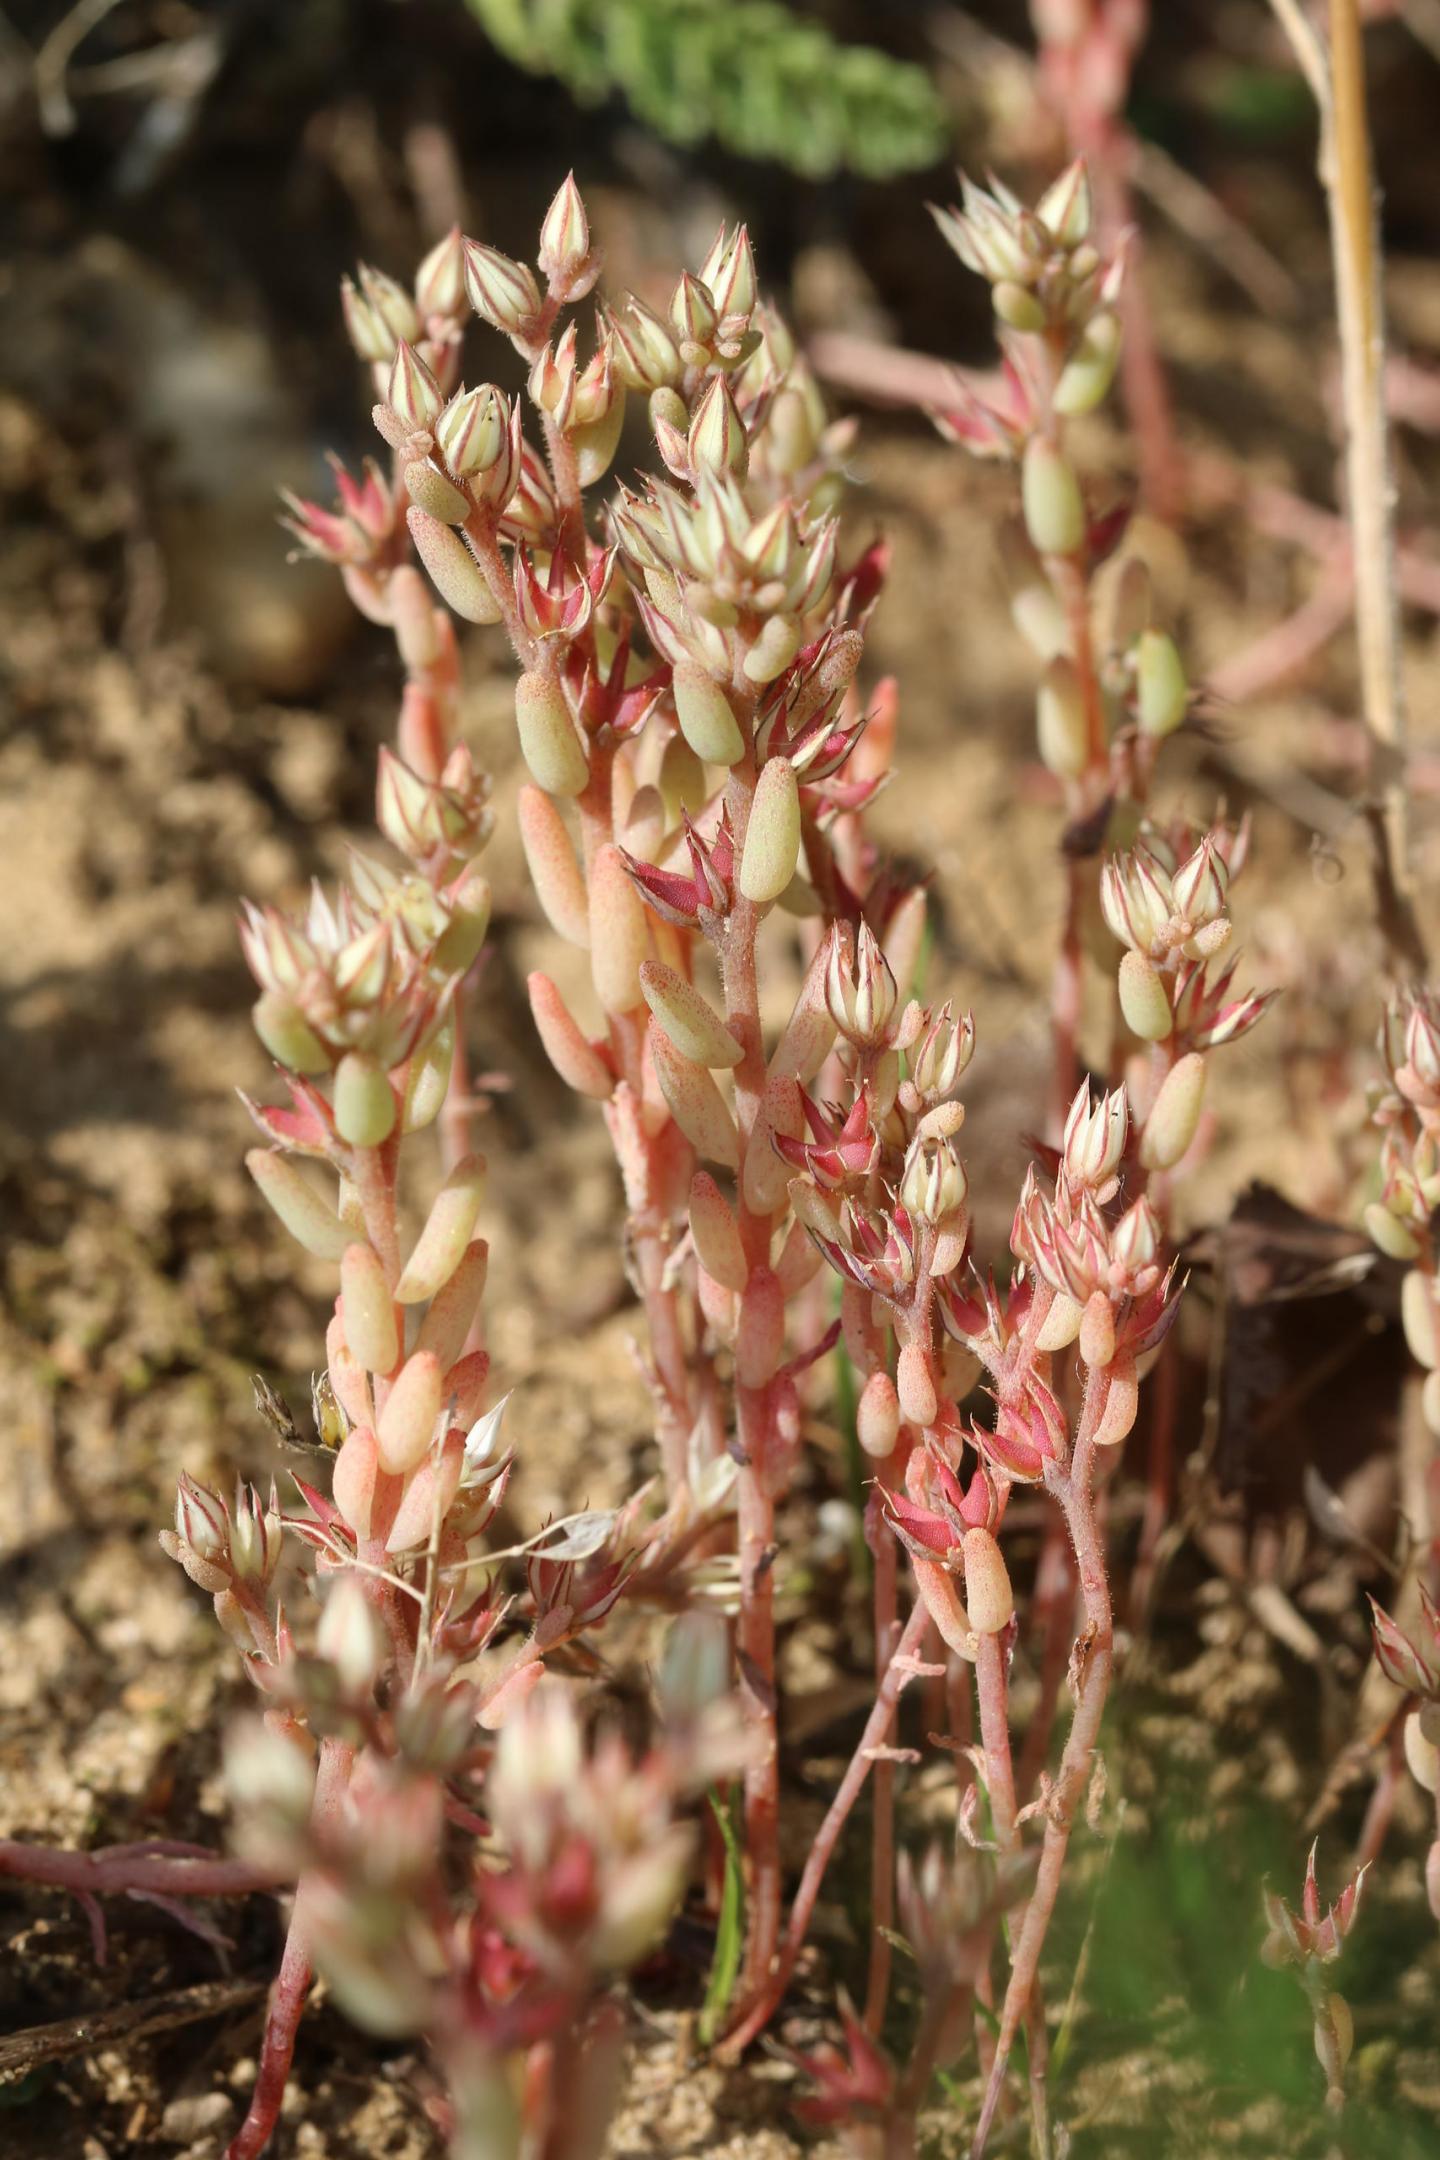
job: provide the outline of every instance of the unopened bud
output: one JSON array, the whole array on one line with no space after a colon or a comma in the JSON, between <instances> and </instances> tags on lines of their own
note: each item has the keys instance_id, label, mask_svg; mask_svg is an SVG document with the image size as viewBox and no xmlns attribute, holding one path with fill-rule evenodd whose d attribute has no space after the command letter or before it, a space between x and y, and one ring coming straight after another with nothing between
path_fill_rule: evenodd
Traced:
<instances>
[{"instance_id":1,"label":"unopened bud","mask_svg":"<svg viewBox=\"0 0 1440 2160\"><path fill-rule=\"evenodd\" d=\"M748 443L744 425L725 377L718 373L712 379L691 420L687 444L692 470L727 474L743 479L748 469Z\"/></svg>"},{"instance_id":2,"label":"unopened bud","mask_svg":"<svg viewBox=\"0 0 1440 2160\"><path fill-rule=\"evenodd\" d=\"M1075 472L1061 452L1042 437L1036 437L1027 445L1022 464L1022 506L1027 533L1034 547L1043 555L1070 556L1079 554L1084 544L1086 525L1084 507Z\"/></svg>"},{"instance_id":3,"label":"unopened bud","mask_svg":"<svg viewBox=\"0 0 1440 2160\"><path fill-rule=\"evenodd\" d=\"M523 333L542 307L542 295L529 267L490 247L468 240L464 248L466 289L473 307L481 317L512 338Z\"/></svg>"},{"instance_id":4,"label":"unopened bud","mask_svg":"<svg viewBox=\"0 0 1440 2160\"><path fill-rule=\"evenodd\" d=\"M674 670L673 685L676 712L684 738L698 757L707 764L732 766L742 758L746 745L727 696L720 684L698 667L683 663Z\"/></svg>"},{"instance_id":5,"label":"unopened bud","mask_svg":"<svg viewBox=\"0 0 1440 2160\"><path fill-rule=\"evenodd\" d=\"M370 1053L350 1052L339 1062L334 1081L334 1111L337 1133L350 1145L367 1149L381 1146L393 1131L397 1113L394 1091L381 1063Z\"/></svg>"},{"instance_id":6,"label":"unopened bud","mask_svg":"<svg viewBox=\"0 0 1440 2160\"><path fill-rule=\"evenodd\" d=\"M388 403L410 427L416 430L428 429L441 411L443 400L436 377L403 338L396 348L388 383Z\"/></svg>"},{"instance_id":7,"label":"unopened bud","mask_svg":"<svg viewBox=\"0 0 1440 2160\"><path fill-rule=\"evenodd\" d=\"M793 879L797 867L801 838L801 818L798 785L793 765L784 756L771 757L760 771L751 808L739 873L740 893L759 906L777 900Z\"/></svg>"},{"instance_id":8,"label":"unopened bud","mask_svg":"<svg viewBox=\"0 0 1440 2160\"><path fill-rule=\"evenodd\" d=\"M465 239L456 225L425 256L416 274L415 287L416 306L424 317L459 317L465 303Z\"/></svg>"},{"instance_id":9,"label":"unopened bud","mask_svg":"<svg viewBox=\"0 0 1440 2160\"><path fill-rule=\"evenodd\" d=\"M542 272L552 284L569 285L585 263L590 247L588 218L572 172L567 177L550 204L542 224L537 261Z\"/></svg>"},{"instance_id":10,"label":"unopened bud","mask_svg":"<svg viewBox=\"0 0 1440 2160\"><path fill-rule=\"evenodd\" d=\"M353 1574L341 1577L327 1593L315 1635L318 1654L335 1668L345 1700L358 1701L369 1696L386 1660L386 1642L383 1629L358 1579Z\"/></svg>"},{"instance_id":11,"label":"unopened bud","mask_svg":"<svg viewBox=\"0 0 1440 2160\"><path fill-rule=\"evenodd\" d=\"M1152 1171L1172 1168L1188 1151L1198 1128L1205 1084L1205 1064L1201 1053L1191 1052L1182 1057L1167 1074L1145 1124L1140 1147L1141 1164Z\"/></svg>"},{"instance_id":12,"label":"unopened bud","mask_svg":"<svg viewBox=\"0 0 1440 2160\"><path fill-rule=\"evenodd\" d=\"M888 1374L882 1370L871 1374L862 1391L856 1411L857 1438L864 1453L872 1459L883 1462L893 1454L898 1441L901 1421L899 1400L895 1385Z\"/></svg>"},{"instance_id":13,"label":"unopened bud","mask_svg":"<svg viewBox=\"0 0 1440 2160\"><path fill-rule=\"evenodd\" d=\"M496 390L487 384L458 392L445 407L434 428L436 444L451 474L460 480L487 471L508 452L508 416Z\"/></svg>"},{"instance_id":14,"label":"unopened bud","mask_svg":"<svg viewBox=\"0 0 1440 2160\"><path fill-rule=\"evenodd\" d=\"M965 1531L962 1547L966 1607L972 1628L980 1634L998 1634L1008 1626L1014 1611L1013 1592L1005 1562L997 1541L989 1530L978 1527Z\"/></svg>"},{"instance_id":15,"label":"unopened bud","mask_svg":"<svg viewBox=\"0 0 1440 2160\"><path fill-rule=\"evenodd\" d=\"M1143 1041L1158 1042L1166 1039L1174 1030L1174 1016L1164 978L1147 955L1131 949L1122 956L1118 980L1120 1006L1127 1025Z\"/></svg>"},{"instance_id":16,"label":"unopened bud","mask_svg":"<svg viewBox=\"0 0 1440 2160\"><path fill-rule=\"evenodd\" d=\"M1082 160L1076 159L1042 195L1035 207L1035 216L1059 246L1073 251L1088 237L1092 220L1092 201L1087 171Z\"/></svg>"},{"instance_id":17,"label":"unopened bud","mask_svg":"<svg viewBox=\"0 0 1440 2160\"><path fill-rule=\"evenodd\" d=\"M589 764L561 685L556 677L538 669L521 674L514 693L521 751L534 780L551 795L574 798L583 792L589 780Z\"/></svg>"}]
</instances>

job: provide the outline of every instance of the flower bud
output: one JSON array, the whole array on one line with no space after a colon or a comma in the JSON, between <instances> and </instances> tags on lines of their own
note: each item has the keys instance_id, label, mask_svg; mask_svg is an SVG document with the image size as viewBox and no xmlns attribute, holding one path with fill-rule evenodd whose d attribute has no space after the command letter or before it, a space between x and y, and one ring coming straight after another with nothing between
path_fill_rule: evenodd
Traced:
<instances>
[{"instance_id":1,"label":"flower bud","mask_svg":"<svg viewBox=\"0 0 1440 2160\"><path fill-rule=\"evenodd\" d=\"M377 1450L382 1469L403 1475L414 1469L430 1447L441 1408L443 1375L440 1365L432 1353L416 1351L403 1366L380 1414L376 1429Z\"/></svg>"},{"instance_id":2,"label":"flower bud","mask_svg":"<svg viewBox=\"0 0 1440 2160\"><path fill-rule=\"evenodd\" d=\"M546 1054L559 1077L575 1092L600 1101L608 1100L614 1090L615 1077L574 1020L552 980L540 972L530 974L527 985L532 1014Z\"/></svg>"},{"instance_id":3,"label":"flower bud","mask_svg":"<svg viewBox=\"0 0 1440 2160\"><path fill-rule=\"evenodd\" d=\"M777 900L794 878L798 862L801 838L801 816L798 785L793 765L784 756L771 757L760 771L750 812L739 873L740 893L759 906Z\"/></svg>"},{"instance_id":4,"label":"flower bud","mask_svg":"<svg viewBox=\"0 0 1440 2160\"><path fill-rule=\"evenodd\" d=\"M1164 978L1147 955L1131 949L1122 956L1118 980L1120 1006L1127 1025L1142 1041L1159 1042L1169 1037L1174 1027L1174 1016Z\"/></svg>"},{"instance_id":5,"label":"flower bud","mask_svg":"<svg viewBox=\"0 0 1440 2160\"><path fill-rule=\"evenodd\" d=\"M453 526L412 504L407 513L407 525L428 575L444 603L463 620L477 625L490 625L501 621L501 610L484 573L459 532Z\"/></svg>"},{"instance_id":6,"label":"flower bud","mask_svg":"<svg viewBox=\"0 0 1440 2160\"><path fill-rule=\"evenodd\" d=\"M701 1155L730 1169L739 1168L739 1147L734 1120L709 1071L681 1055L658 1024L653 1022L648 1036L651 1055L660 1089L681 1131Z\"/></svg>"},{"instance_id":7,"label":"flower bud","mask_svg":"<svg viewBox=\"0 0 1440 2160\"><path fill-rule=\"evenodd\" d=\"M456 225L425 256L416 274L415 287L415 303L422 316L459 317L466 299L465 270L465 239Z\"/></svg>"},{"instance_id":8,"label":"flower bud","mask_svg":"<svg viewBox=\"0 0 1440 2160\"><path fill-rule=\"evenodd\" d=\"M583 792L589 780L589 763L561 684L555 676L540 670L531 670L520 675L515 692L516 713L522 754L535 781L551 795L574 798Z\"/></svg>"},{"instance_id":9,"label":"flower bud","mask_svg":"<svg viewBox=\"0 0 1440 2160\"><path fill-rule=\"evenodd\" d=\"M392 1297L380 1260L371 1246L356 1242L347 1247L341 1261L341 1288L346 1345L359 1364L370 1373L389 1375L398 1361L399 1345Z\"/></svg>"},{"instance_id":10,"label":"flower bud","mask_svg":"<svg viewBox=\"0 0 1440 2160\"><path fill-rule=\"evenodd\" d=\"M327 1593L315 1635L318 1654L335 1668L344 1699L354 1702L369 1697L386 1660L386 1641L383 1629L358 1579L353 1574L341 1577Z\"/></svg>"},{"instance_id":11,"label":"flower bud","mask_svg":"<svg viewBox=\"0 0 1440 2160\"><path fill-rule=\"evenodd\" d=\"M1080 554L1084 544L1086 525L1083 502L1075 473L1061 452L1043 438L1034 437L1025 450L1021 473L1023 517L1031 543L1041 555L1067 556Z\"/></svg>"},{"instance_id":12,"label":"flower bud","mask_svg":"<svg viewBox=\"0 0 1440 2160\"><path fill-rule=\"evenodd\" d=\"M269 1205L304 1249L322 1259L339 1260L351 1240L351 1232L292 1161L273 1151L257 1147L246 1154L246 1166Z\"/></svg>"},{"instance_id":13,"label":"flower bud","mask_svg":"<svg viewBox=\"0 0 1440 2160\"><path fill-rule=\"evenodd\" d=\"M1191 1146L1198 1128L1205 1084L1205 1064L1201 1053L1191 1052L1182 1057L1166 1075L1146 1122L1140 1145L1140 1161L1147 1170L1167 1170L1179 1162Z\"/></svg>"},{"instance_id":14,"label":"flower bud","mask_svg":"<svg viewBox=\"0 0 1440 2160\"><path fill-rule=\"evenodd\" d=\"M337 1133L351 1146L366 1148L380 1147L394 1129L397 1112L394 1091L381 1063L370 1053L351 1051L342 1058L335 1074L333 1104Z\"/></svg>"},{"instance_id":15,"label":"flower bud","mask_svg":"<svg viewBox=\"0 0 1440 2160\"><path fill-rule=\"evenodd\" d=\"M720 684L700 669L687 663L674 668L673 687L676 712L685 740L700 759L709 764L729 766L741 760L745 749L744 739L727 696Z\"/></svg>"},{"instance_id":16,"label":"flower bud","mask_svg":"<svg viewBox=\"0 0 1440 2160\"><path fill-rule=\"evenodd\" d=\"M1039 198L1034 215L1058 246L1070 251L1080 246L1090 232L1092 220L1092 200L1087 170L1082 159L1076 158Z\"/></svg>"},{"instance_id":17,"label":"flower bud","mask_svg":"<svg viewBox=\"0 0 1440 2160\"><path fill-rule=\"evenodd\" d=\"M1140 635L1136 648L1137 715L1142 732L1153 738L1163 738L1176 731L1186 716L1189 691L1183 667L1175 642L1165 632L1148 628Z\"/></svg>"},{"instance_id":18,"label":"flower bud","mask_svg":"<svg viewBox=\"0 0 1440 2160\"><path fill-rule=\"evenodd\" d=\"M639 967L639 984L650 1010L682 1055L709 1069L731 1069L740 1062L743 1054L740 1044L699 991L674 969L656 960L645 960Z\"/></svg>"},{"instance_id":19,"label":"flower bud","mask_svg":"<svg viewBox=\"0 0 1440 2160\"><path fill-rule=\"evenodd\" d=\"M402 339L397 346L389 375L387 394L389 406L414 430L428 429L440 413L443 402L437 379L408 342Z\"/></svg>"},{"instance_id":20,"label":"flower bud","mask_svg":"<svg viewBox=\"0 0 1440 2160\"><path fill-rule=\"evenodd\" d=\"M1037 698L1037 735L1040 758L1049 770L1061 778L1077 778L1086 770L1089 756L1089 736L1084 691L1078 669L1069 657L1058 653L1047 665L1040 681Z\"/></svg>"},{"instance_id":21,"label":"flower bud","mask_svg":"<svg viewBox=\"0 0 1440 2160\"><path fill-rule=\"evenodd\" d=\"M459 1266L471 1239L483 1198L486 1166L484 1156L470 1155L462 1159L449 1174L433 1202L429 1216L396 1286L395 1297L402 1304L416 1303L433 1297Z\"/></svg>"},{"instance_id":22,"label":"flower bud","mask_svg":"<svg viewBox=\"0 0 1440 2160\"><path fill-rule=\"evenodd\" d=\"M886 1461L893 1454L898 1441L901 1421L898 1395L894 1383L884 1370L871 1374L862 1391L856 1411L857 1438L864 1453L873 1460Z\"/></svg>"},{"instance_id":23,"label":"flower bud","mask_svg":"<svg viewBox=\"0 0 1440 2160\"><path fill-rule=\"evenodd\" d=\"M716 374L698 405L691 421L687 441L689 459L693 472L710 471L743 479L747 473L749 453L745 428L726 379L723 374Z\"/></svg>"},{"instance_id":24,"label":"flower bud","mask_svg":"<svg viewBox=\"0 0 1440 2160\"><path fill-rule=\"evenodd\" d=\"M734 1214L715 1181L707 1172L698 1171L691 1184L689 1219L692 1238L700 1264L708 1275L727 1289L739 1293L744 1291L749 1277L749 1268Z\"/></svg>"},{"instance_id":25,"label":"flower bud","mask_svg":"<svg viewBox=\"0 0 1440 2160\"><path fill-rule=\"evenodd\" d=\"M647 915L618 848L608 843L597 850L590 868L589 912L591 969L597 995L605 1012L615 1017L629 1012L642 1003L641 965L651 955L652 943Z\"/></svg>"},{"instance_id":26,"label":"flower bud","mask_svg":"<svg viewBox=\"0 0 1440 2160\"><path fill-rule=\"evenodd\" d=\"M964 1206L968 1190L966 1173L957 1153L948 1140L942 1139L929 1143L919 1136L908 1151L900 1182L900 1199L908 1211L920 1221L935 1225L949 1222Z\"/></svg>"},{"instance_id":27,"label":"flower bud","mask_svg":"<svg viewBox=\"0 0 1440 2160\"><path fill-rule=\"evenodd\" d=\"M980 1634L998 1634L1008 1626L1014 1611L1013 1593L1005 1562L997 1541L988 1529L977 1527L965 1531L962 1546L966 1606L972 1628Z\"/></svg>"},{"instance_id":28,"label":"flower bud","mask_svg":"<svg viewBox=\"0 0 1440 2160\"><path fill-rule=\"evenodd\" d=\"M539 267L550 283L568 286L584 265L591 246L587 215L572 172L567 177L550 204L542 224L537 259ZM580 296L569 292L568 297Z\"/></svg>"},{"instance_id":29,"label":"flower bud","mask_svg":"<svg viewBox=\"0 0 1440 2160\"><path fill-rule=\"evenodd\" d=\"M467 240L464 247L466 289L472 305L482 318L512 338L522 334L543 305L539 287L529 267L488 246Z\"/></svg>"},{"instance_id":30,"label":"flower bud","mask_svg":"<svg viewBox=\"0 0 1440 2160\"><path fill-rule=\"evenodd\" d=\"M459 480L489 471L508 451L508 415L495 388L487 383L473 389L458 391L441 413L434 429L436 445L450 473Z\"/></svg>"}]
</instances>

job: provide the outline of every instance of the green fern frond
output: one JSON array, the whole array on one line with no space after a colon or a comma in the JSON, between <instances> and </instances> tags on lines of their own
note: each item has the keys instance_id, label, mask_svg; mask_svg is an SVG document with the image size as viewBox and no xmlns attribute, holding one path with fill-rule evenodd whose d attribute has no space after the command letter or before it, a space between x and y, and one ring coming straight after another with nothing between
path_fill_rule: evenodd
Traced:
<instances>
[{"instance_id":1,"label":"green fern frond","mask_svg":"<svg viewBox=\"0 0 1440 2160\"><path fill-rule=\"evenodd\" d=\"M741 156L782 163L807 177L823 178L843 168L876 180L927 167L945 154L949 130L944 104L925 71L869 47L844 45L770 0L485 0L467 3L498 50L528 72L556 76L580 102L593 103L618 93L641 122L664 139L684 146L711 137Z\"/></svg>"}]
</instances>

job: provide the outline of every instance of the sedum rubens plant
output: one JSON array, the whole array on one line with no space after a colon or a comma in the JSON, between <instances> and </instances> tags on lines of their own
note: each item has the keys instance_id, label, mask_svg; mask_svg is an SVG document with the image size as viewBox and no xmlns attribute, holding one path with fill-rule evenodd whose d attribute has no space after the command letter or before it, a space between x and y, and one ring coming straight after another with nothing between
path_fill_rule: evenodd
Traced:
<instances>
[{"instance_id":1,"label":"sedum rubens plant","mask_svg":"<svg viewBox=\"0 0 1440 2160\"><path fill-rule=\"evenodd\" d=\"M228 1886L298 1886L253 2102L231 2156L253 2160L274 2127L312 1966L363 2024L426 2037L442 2082L433 2107L459 2151L561 2160L593 2150L617 2070L616 1976L654 1942L687 1879L693 1797L715 1779L743 1779L746 1945L726 2046L738 2051L784 1999L839 1835L873 1774L872 1949L864 2013L846 2011L847 2053L812 2057L817 2114L894 2159L913 2150L930 2080L968 2041L975 2002L999 2004L974 2152L984 2152L1023 2032L1038 2135L1046 2137L1042 1956L1076 1819L1092 1784L1115 1643L1100 1496L1177 1307L1164 1185L1197 1136L1207 1053L1258 1018L1263 1000L1231 996L1228 893L1245 835L1140 822L1095 889L1117 938L1125 1071L1098 1097L1076 1073L1080 923L1092 858L1076 853L1058 1053L1065 1113L1016 1198L1009 1268L985 1269L973 1255L959 1092L974 1046L970 1017L913 996L926 910L865 831L894 746L894 691L863 708L855 686L885 552L843 559L835 516L846 444L781 321L759 298L747 235L726 231L665 308L601 306L588 358L568 309L594 291L601 264L572 178L548 210L534 267L451 233L408 289L368 269L343 290L349 336L373 375L391 471L338 476L338 506L289 505L301 545L338 566L361 612L392 629L406 676L396 743L380 756L377 816L399 866L356 855L347 887L294 918L250 908L241 935L261 990L254 1018L290 1100L251 1109L269 1144L249 1158L257 1184L299 1242L340 1276L314 1415L334 1458L329 1493L298 1479L294 1514L244 1488L233 1506L185 1479L167 1546L208 1594L263 1698L264 1721L229 1752L245 1854ZM455 618L504 628L517 662L521 837L538 900L556 933L587 955L599 1025L586 1027L546 976L529 983L537 1033L563 1081L601 1106L622 1178L630 1275L645 1313L661 1489L502 1548L492 1534L507 1475L480 1328L483 1164L470 1150L461 1002L487 927L487 785L459 738ZM1158 741L1184 718L1186 683L1133 573L1108 645L1092 633L1092 570L1106 540L1086 516L1060 430L1113 372L1115 270L1094 259L1078 168L1031 213L971 190L956 242L988 271L1009 330L1009 407L960 428L1020 457L1028 549L1018 608L1047 645L1041 740L1093 855L1117 797L1144 804ZM774 1604L785 1517L819 1361L840 1337L856 1375L875 1601L876 1700L787 1906L782 1872ZM657 1736L637 1759L608 1737L584 1744L567 1680L544 1669L626 1599L680 1611L657 1671ZM957 1769L956 1851L897 1855L893 1791L899 1699L913 1681L945 1683ZM1048 1685L1017 1759L1009 1677L1022 1626L1000 1537L1015 1486L1042 1494L1071 1573L1045 1621ZM528 366L528 406L461 379L466 309L508 338ZM924 2007L908 2063L882 2050L893 1918L915 1949ZM631 397L643 400L659 470L596 505ZM418 1237L404 1228L404 1174L431 1123L443 1133L444 1180ZM309 1551L321 1615L298 1639L281 1598L283 1546ZM778 1026L761 982L781 924L800 953L800 990ZM1043 1774L1067 1650L1076 1705L1053 1778ZM826 1327L825 1271L836 1279L840 1318Z\"/></svg>"}]
</instances>

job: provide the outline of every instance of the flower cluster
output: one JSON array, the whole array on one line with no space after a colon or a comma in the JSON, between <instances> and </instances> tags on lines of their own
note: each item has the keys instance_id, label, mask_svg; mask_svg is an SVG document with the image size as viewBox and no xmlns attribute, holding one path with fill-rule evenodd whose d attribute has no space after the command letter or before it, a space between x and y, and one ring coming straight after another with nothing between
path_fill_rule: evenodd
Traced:
<instances>
[{"instance_id":1,"label":"flower cluster","mask_svg":"<svg viewBox=\"0 0 1440 2160\"><path fill-rule=\"evenodd\" d=\"M1398 991L1387 1007L1378 1042L1387 1077L1371 1094L1371 1115L1380 1132L1379 1195L1364 1207L1365 1228L1383 1254L1404 1264L1400 1306L1407 1344L1426 1375L1421 1401L1429 1429L1440 1436L1440 1291L1432 1216L1440 1200L1440 999L1427 989L1413 988Z\"/></svg>"}]
</instances>

